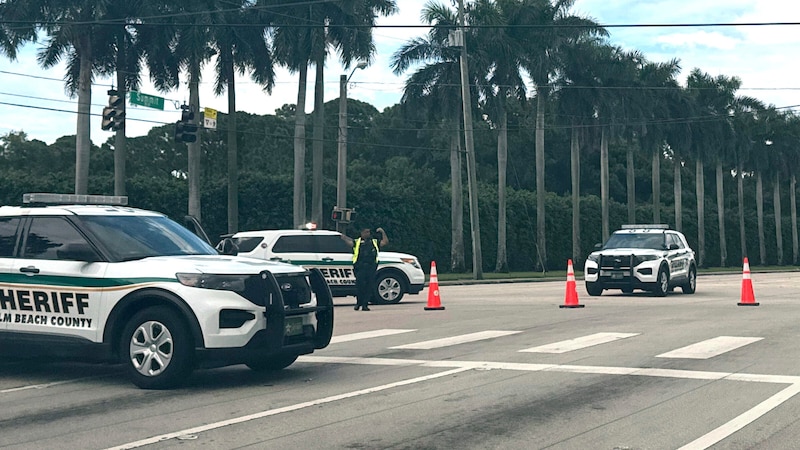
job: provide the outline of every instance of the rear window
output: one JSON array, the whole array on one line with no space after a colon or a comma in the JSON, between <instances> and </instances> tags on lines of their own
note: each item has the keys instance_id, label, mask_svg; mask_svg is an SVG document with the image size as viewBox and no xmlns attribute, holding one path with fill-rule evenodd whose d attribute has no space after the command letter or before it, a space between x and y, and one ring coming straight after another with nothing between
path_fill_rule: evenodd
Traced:
<instances>
[{"instance_id":1,"label":"rear window","mask_svg":"<svg viewBox=\"0 0 800 450\"><path fill-rule=\"evenodd\" d=\"M279 238L275 244L272 251L275 253L316 253L312 236L310 235L292 235L290 236L284 236Z\"/></svg>"},{"instance_id":2,"label":"rear window","mask_svg":"<svg viewBox=\"0 0 800 450\"><path fill-rule=\"evenodd\" d=\"M254 250L264 239L263 237L240 237L238 238L233 238L233 242L237 245L239 252L250 252Z\"/></svg>"},{"instance_id":3,"label":"rear window","mask_svg":"<svg viewBox=\"0 0 800 450\"><path fill-rule=\"evenodd\" d=\"M16 233L20 219L16 217L0 217L0 257L12 257L16 241Z\"/></svg>"},{"instance_id":4,"label":"rear window","mask_svg":"<svg viewBox=\"0 0 800 450\"><path fill-rule=\"evenodd\" d=\"M352 248L338 235L321 235L317 237L317 243L319 247L319 253L352 253Z\"/></svg>"}]
</instances>

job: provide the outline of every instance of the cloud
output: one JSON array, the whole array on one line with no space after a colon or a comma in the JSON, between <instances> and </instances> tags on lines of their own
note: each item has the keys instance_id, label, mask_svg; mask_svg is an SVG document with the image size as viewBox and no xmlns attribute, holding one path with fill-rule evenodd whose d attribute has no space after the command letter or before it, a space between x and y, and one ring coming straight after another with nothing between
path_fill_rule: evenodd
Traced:
<instances>
[{"instance_id":1,"label":"cloud","mask_svg":"<svg viewBox=\"0 0 800 450\"><path fill-rule=\"evenodd\" d=\"M741 44L741 40L725 35L720 32L697 31L688 33L678 33L668 34L656 37L655 42L669 46L694 48L699 47L704 47L712 49L727 50L732 50Z\"/></svg>"}]
</instances>

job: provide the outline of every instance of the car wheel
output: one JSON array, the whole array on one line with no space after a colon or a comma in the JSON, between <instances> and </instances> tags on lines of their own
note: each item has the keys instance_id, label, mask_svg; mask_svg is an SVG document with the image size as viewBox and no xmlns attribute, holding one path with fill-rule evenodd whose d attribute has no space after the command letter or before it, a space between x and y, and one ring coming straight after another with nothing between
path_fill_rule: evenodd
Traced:
<instances>
[{"instance_id":1,"label":"car wheel","mask_svg":"<svg viewBox=\"0 0 800 450\"><path fill-rule=\"evenodd\" d=\"M191 335L186 324L176 312L169 308L160 306L145 309L135 314L125 327L120 342L120 354L125 364L127 372L133 383L142 389L163 389L173 387L184 381L191 372L194 364L194 353Z\"/></svg>"},{"instance_id":2,"label":"car wheel","mask_svg":"<svg viewBox=\"0 0 800 450\"><path fill-rule=\"evenodd\" d=\"M587 291L590 296L599 296L602 294L603 290L602 284L598 282L587 282L585 283L586 289Z\"/></svg>"},{"instance_id":3,"label":"car wheel","mask_svg":"<svg viewBox=\"0 0 800 450\"><path fill-rule=\"evenodd\" d=\"M669 274L666 269L663 265L659 270L657 278L657 282L654 291L655 295L661 297L666 296L669 289Z\"/></svg>"},{"instance_id":4,"label":"car wheel","mask_svg":"<svg viewBox=\"0 0 800 450\"><path fill-rule=\"evenodd\" d=\"M257 372L272 371L282 370L297 361L298 355L288 354L290 355L280 355L272 357L266 357L262 359L253 360L246 362L247 367Z\"/></svg>"},{"instance_id":5,"label":"car wheel","mask_svg":"<svg viewBox=\"0 0 800 450\"><path fill-rule=\"evenodd\" d=\"M379 273L376 282L376 291L372 303L377 304L395 304L401 301L406 291L404 280L400 276L393 272L382 272L384 273Z\"/></svg>"},{"instance_id":6,"label":"car wheel","mask_svg":"<svg viewBox=\"0 0 800 450\"><path fill-rule=\"evenodd\" d=\"M687 281L682 287L682 292L685 294L694 294L696 290L696 269L691 266L688 275Z\"/></svg>"}]
</instances>

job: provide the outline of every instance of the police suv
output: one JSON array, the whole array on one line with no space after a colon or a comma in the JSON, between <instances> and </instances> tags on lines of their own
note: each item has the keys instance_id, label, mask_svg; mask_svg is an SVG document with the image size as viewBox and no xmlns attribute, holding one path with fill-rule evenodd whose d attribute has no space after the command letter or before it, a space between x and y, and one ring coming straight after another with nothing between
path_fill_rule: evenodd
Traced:
<instances>
[{"instance_id":1,"label":"police suv","mask_svg":"<svg viewBox=\"0 0 800 450\"><path fill-rule=\"evenodd\" d=\"M593 296L600 296L605 289L620 289L625 293L631 293L635 288L653 292L656 296L664 296L675 287L681 287L683 294L694 294L696 287L696 277L697 271L694 252L689 246L684 235L678 231L672 230L666 225L623 225L621 230L614 232L604 245L597 244L598 250L590 254L585 262L584 276L587 292Z\"/></svg>"},{"instance_id":2,"label":"police suv","mask_svg":"<svg viewBox=\"0 0 800 450\"><path fill-rule=\"evenodd\" d=\"M318 230L296 229L298 230L269 230L238 232L232 236L232 240L238 247L238 255L274 261L280 261L300 265L307 268L318 268L325 278L334 297L356 296L355 279L352 260L352 248L342 238L341 233L325 230ZM411 254L379 251L379 262L376 274L376 291L371 303L384 304L394 304L400 302L405 294L417 294L424 288L425 276L417 258ZM221 250L222 242L216 247Z\"/></svg>"},{"instance_id":3,"label":"police suv","mask_svg":"<svg viewBox=\"0 0 800 450\"><path fill-rule=\"evenodd\" d=\"M291 365L298 356L328 346L333 332L333 301L321 272L282 263L222 255L195 234L162 214L128 207L126 197L49 194L25 194L22 206L0 206L0 353L10 356L72 357L85 360L123 363L133 383L142 388L169 388L182 382L195 367L213 367L243 363L255 370L277 370Z\"/></svg>"}]
</instances>

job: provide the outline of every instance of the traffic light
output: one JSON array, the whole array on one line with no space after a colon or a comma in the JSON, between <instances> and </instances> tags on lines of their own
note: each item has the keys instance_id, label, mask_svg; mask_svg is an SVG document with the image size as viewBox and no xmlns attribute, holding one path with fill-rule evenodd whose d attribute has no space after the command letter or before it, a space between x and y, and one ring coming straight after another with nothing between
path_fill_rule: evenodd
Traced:
<instances>
[{"instance_id":1,"label":"traffic light","mask_svg":"<svg viewBox=\"0 0 800 450\"><path fill-rule=\"evenodd\" d=\"M344 218L344 211L341 209L334 207L333 211L332 212L332 220L335 221L342 221Z\"/></svg>"},{"instance_id":2,"label":"traffic light","mask_svg":"<svg viewBox=\"0 0 800 450\"><path fill-rule=\"evenodd\" d=\"M335 206L332 212L332 220L336 222L348 223L355 219L355 210L351 208L343 208Z\"/></svg>"},{"instance_id":3,"label":"traffic light","mask_svg":"<svg viewBox=\"0 0 800 450\"><path fill-rule=\"evenodd\" d=\"M198 127L194 120L195 115L193 111L190 111L188 105L181 105L182 113L181 120L176 122L175 137L175 142L196 142Z\"/></svg>"},{"instance_id":4,"label":"traffic light","mask_svg":"<svg viewBox=\"0 0 800 450\"><path fill-rule=\"evenodd\" d=\"M112 89L108 91L109 98L108 101L108 106L103 109L101 129L105 131L117 131L123 128L125 116L124 105L124 99L120 97L118 91Z\"/></svg>"}]
</instances>

